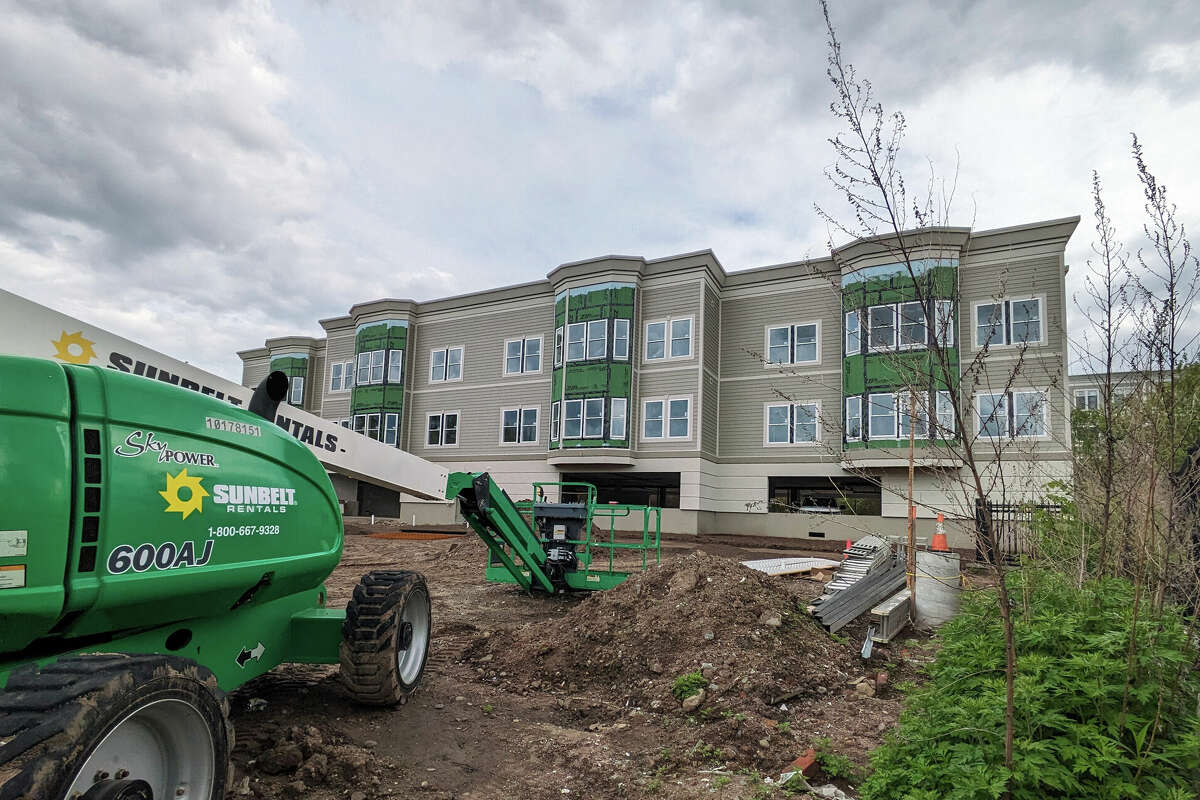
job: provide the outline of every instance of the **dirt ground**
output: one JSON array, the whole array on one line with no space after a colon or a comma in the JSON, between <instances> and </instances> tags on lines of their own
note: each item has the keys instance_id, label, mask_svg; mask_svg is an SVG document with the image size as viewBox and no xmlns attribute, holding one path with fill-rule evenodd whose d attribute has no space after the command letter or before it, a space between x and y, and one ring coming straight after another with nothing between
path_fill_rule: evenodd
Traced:
<instances>
[{"instance_id":1,"label":"dirt ground","mask_svg":"<svg viewBox=\"0 0 1200 800\"><path fill-rule=\"evenodd\" d=\"M819 580L768 577L739 566L735 560L805 554L777 549L743 549L724 541L666 546L662 563L609 592L585 596L527 596L514 586L483 581L486 548L474 535L417 542L348 534L341 563L327 583L331 605L345 605L360 575L374 569L411 569L424 573L432 597L434 621L429 660L421 686L405 705L394 709L365 708L352 703L340 687L335 667L286 665L239 689L231 698L237 740L232 800L255 798L371 799L397 797L457 798L763 798L782 795L768 781L819 739L861 767L897 718L902 704L896 683L920 679L920 663L929 658L926 641L907 632L889 646L876 645L869 662L859 655L866 627L860 622L831 637L802 611L822 591ZM671 691L677 677L698 671L707 685L700 705L686 711Z\"/></svg>"}]
</instances>

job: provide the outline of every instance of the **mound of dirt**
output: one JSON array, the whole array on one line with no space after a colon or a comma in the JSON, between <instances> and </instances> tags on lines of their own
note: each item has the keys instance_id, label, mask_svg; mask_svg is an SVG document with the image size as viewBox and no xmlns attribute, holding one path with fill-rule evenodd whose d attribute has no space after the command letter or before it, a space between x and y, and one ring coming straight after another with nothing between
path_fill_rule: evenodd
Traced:
<instances>
[{"instance_id":1,"label":"mound of dirt","mask_svg":"<svg viewBox=\"0 0 1200 800\"><path fill-rule=\"evenodd\" d=\"M701 671L706 683L704 705L721 698L723 710L752 709L761 715L779 703L842 693L858 667L852 648L834 641L804 610L790 582L767 576L730 560L695 551L668 559L610 591L587 596L549 624L528 626L479 641L467 658L489 664L486 671L508 680L532 679L531 688L586 686L607 689L607 694L622 704L659 709L679 699L671 692L678 676Z\"/></svg>"}]
</instances>

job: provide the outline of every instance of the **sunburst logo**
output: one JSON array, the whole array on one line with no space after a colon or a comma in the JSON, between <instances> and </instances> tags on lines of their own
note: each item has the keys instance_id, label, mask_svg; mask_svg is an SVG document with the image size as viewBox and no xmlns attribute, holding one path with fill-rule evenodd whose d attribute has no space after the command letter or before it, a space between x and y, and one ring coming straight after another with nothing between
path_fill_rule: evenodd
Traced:
<instances>
[{"instance_id":1,"label":"sunburst logo","mask_svg":"<svg viewBox=\"0 0 1200 800\"><path fill-rule=\"evenodd\" d=\"M62 361L73 364L88 364L97 356L93 346L94 342L84 338L81 331L69 334L63 330L59 339L51 342L56 350L55 356Z\"/></svg>"},{"instance_id":2,"label":"sunburst logo","mask_svg":"<svg viewBox=\"0 0 1200 800\"><path fill-rule=\"evenodd\" d=\"M198 476L189 476L186 468L173 476L168 473L166 477L166 490L158 492L167 502L166 513L177 512L181 514L181 519L186 519L193 511L202 512L203 498L211 495L202 487L202 478ZM187 499L182 499L179 492L183 489L189 490Z\"/></svg>"}]
</instances>

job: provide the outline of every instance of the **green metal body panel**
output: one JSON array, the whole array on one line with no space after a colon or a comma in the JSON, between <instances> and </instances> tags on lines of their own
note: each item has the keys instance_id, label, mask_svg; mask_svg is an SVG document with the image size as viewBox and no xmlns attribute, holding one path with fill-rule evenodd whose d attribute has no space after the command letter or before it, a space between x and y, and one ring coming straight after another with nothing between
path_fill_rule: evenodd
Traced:
<instances>
[{"instance_id":1,"label":"green metal body panel","mask_svg":"<svg viewBox=\"0 0 1200 800\"><path fill-rule=\"evenodd\" d=\"M609 572L581 570L574 572L568 572L564 577L567 584L571 589L582 591L598 591L607 590L619 585L629 577L630 573L622 572ZM485 577L488 581L500 583L511 583L521 585L525 589L525 582L515 577L509 569L502 566L488 565L485 570ZM519 570L527 582L531 574L528 570Z\"/></svg>"},{"instance_id":2,"label":"green metal body panel","mask_svg":"<svg viewBox=\"0 0 1200 800\"><path fill-rule=\"evenodd\" d=\"M337 663L344 610L318 607L324 596L323 588L316 588L264 603L254 603L214 616L200 617L52 653L0 662L0 689L14 669L29 663L42 665L68 655L117 652L171 655L189 659L204 665L213 671L221 688L229 691L285 662L314 663ZM173 648L172 635L182 641L181 631L188 633L187 644Z\"/></svg>"},{"instance_id":3,"label":"green metal body panel","mask_svg":"<svg viewBox=\"0 0 1200 800\"><path fill-rule=\"evenodd\" d=\"M296 652L306 660L336 661L337 614L319 610L322 583L341 557L342 523L338 502L327 474L310 450L282 430L249 412L197 393L112 370L0 356L0 531L27 531L27 549L20 551L0 538L0 567L24 566L25 586L0 589L0 673L31 659L49 660L67 653L95 651L165 652L165 635L182 627L191 631L191 645L176 651L210 667L230 687ZM252 635L271 652L243 668L225 666ZM316 609L296 623L308 644L294 646L289 637L294 615Z\"/></svg>"}]
</instances>

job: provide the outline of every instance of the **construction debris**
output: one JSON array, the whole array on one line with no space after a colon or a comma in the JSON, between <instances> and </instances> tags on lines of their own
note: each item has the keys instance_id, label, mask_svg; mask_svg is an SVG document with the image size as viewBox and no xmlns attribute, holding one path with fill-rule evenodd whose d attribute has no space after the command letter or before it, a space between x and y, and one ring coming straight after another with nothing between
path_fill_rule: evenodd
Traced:
<instances>
[{"instance_id":1,"label":"construction debris","mask_svg":"<svg viewBox=\"0 0 1200 800\"><path fill-rule=\"evenodd\" d=\"M884 643L890 642L910 622L911 592L906 588L890 597L870 610L870 622L873 627L873 633L871 637L875 642Z\"/></svg>"},{"instance_id":2,"label":"construction debris","mask_svg":"<svg viewBox=\"0 0 1200 800\"><path fill-rule=\"evenodd\" d=\"M741 561L742 565L768 575L777 576L799 574L807 574L821 570L834 569L839 566L839 562L823 558L809 557L794 557Z\"/></svg>"},{"instance_id":3,"label":"construction debris","mask_svg":"<svg viewBox=\"0 0 1200 800\"><path fill-rule=\"evenodd\" d=\"M826 588L824 594L815 600L809 610L829 632L835 632L904 586L906 582L904 548L874 536L868 536L853 544L844 551L846 559Z\"/></svg>"}]
</instances>

